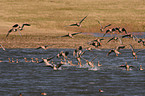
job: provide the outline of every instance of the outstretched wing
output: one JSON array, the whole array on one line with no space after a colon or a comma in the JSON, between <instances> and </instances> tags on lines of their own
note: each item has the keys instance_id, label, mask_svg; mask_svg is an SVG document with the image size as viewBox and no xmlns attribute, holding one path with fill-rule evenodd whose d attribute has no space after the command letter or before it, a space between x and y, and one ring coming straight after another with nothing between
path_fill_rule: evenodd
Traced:
<instances>
[{"instance_id":1,"label":"outstretched wing","mask_svg":"<svg viewBox=\"0 0 145 96\"><path fill-rule=\"evenodd\" d=\"M91 61L91 62L97 58L97 56L95 56Z\"/></svg>"},{"instance_id":2,"label":"outstretched wing","mask_svg":"<svg viewBox=\"0 0 145 96\"><path fill-rule=\"evenodd\" d=\"M117 50L124 49L126 47L123 45L119 45L121 46L117 46L116 49Z\"/></svg>"},{"instance_id":3,"label":"outstretched wing","mask_svg":"<svg viewBox=\"0 0 145 96\"><path fill-rule=\"evenodd\" d=\"M141 50L136 51L136 53L140 52L141 51L145 50L145 49L141 49Z\"/></svg>"},{"instance_id":4,"label":"outstretched wing","mask_svg":"<svg viewBox=\"0 0 145 96\"><path fill-rule=\"evenodd\" d=\"M97 20L101 27L102 28L103 28L99 20Z\"/></svg>"},{"instance_id":5,"label":"outstretched wing","mask_svg":"<svg viewBox=\"0 0 145 96\"><path fill-rule=\"evenodd\" d=\"M53 57L47 58L47 61L49 61L55 57L54 55Z\"/></svg>"},{"instance_id":6,"label":"outstretched wing","mask_svg":"<svg viewBox=\"0 0 145 96\"><path fill-rule=\"evenodd\" d=\"M104 28L111 26L111 24L107 25L102 29L106 29Z\"/></svg>"},{"instance_id":7,"label":"outstretched wing","mask_svg":"<svg viewBox=\"0 0 145 96\"><path fill-rule=\"evenodd\" d=\"M132 35L128 34L127 35L123 35L122 38L129 37Z\"/></svg>"},{"instance_id":8,"label":"outstretched wing","mask_svg":"<svg viewBox=\"0 0 145 96\"><path fill-rule=\"evenodd\" d=\"M133 46L130 44L129 44L131 48L132 51L134 51Z\"/></svg>"},{"instance_id":9,"label":"outstretched wing","mask_svg":"<svg viewBox=\"0 0 145 96\"><path fill-rule=\"evenodd\" d=\"M70 35L64 35L60 37L66 37Z\"/></svg>"},{"instance_id":10,"label":"outstretched wing","mask_svg":"<svg viewBox=\"0 0 145 96\"><path fill-rule=\"evenodd\" d=\"M14 30L12 29L10 29L7 34L6 37L7 38L9 34Z\"/></svg>"},{"instance_id":11,"label":"outstretched wing","mask_svg":"<svg viewBox=\"0 0 145 96\"><path fill-rule=\"evenodd\" d=\"M1 48L5 51L5 49L0 43Z\"/></svg>"},{"instance_id":12,"label":"outstretched wing","mask_svg":"<svg viewBox=\"0 0 145 96\"><path fill-rule=\"evenodd\" d=\"M112 49L107 53L107 56L109 56L109 54L110 54L115 51Z\"/></svg>"},{"instance_id":13,"label":"outstretched wing","mask_svg":"<svg viewBox=\"0 0 145 96\"><path fill-rule=\"evenodd\" d=\"M87 16L86 16L78 23L81 24L82 23Z\"/></svg>"},{"instance_id":14,"label":"outstretched wing","mask_svg":"<svg viewBox=\"0 0 145 96\"><path fill-rule=\"evenodd\" d=\"M60 66L64 64L62 64L58 64L57 63L56 68L62 67Z\"/></svg>"},{"instance_id":15,"label":"outstretched wing","mask_svg":"<svg viewBox=\"0 0 145 96\"><path fill-rule=\"evenodd\" d=\"M116 37L111 37L113 38L109 39L107 43L108 43Z\"/></svg>"},{"instance_id":16,"label":"outstretched wing","mask_svg":"<svg viewBox=\"0 0 145 96\"><path fill-rule=\"evenodd\" d=\"M24 23L26 24L22 24L22 30L24 26L30 26L30 24Z\"/></svg>"},{"instance_id":17,"label":"outstretched wing","mask_svg":"<svg viewBox=\"0 0 145 96\"><path fill-rule=\"evenodd\" d=\"M111 31L109 29L107 30L106 31L103 36L103 37L109 32Z\"/></svg>"},{"instance_id":18,"label":"outstretched wing","mask_svg":"<svg viewBox=\"0 0 145 96\"><path fill-rule=\"evenodd\" d=\"M83 32L80 32L76 33L71 34L74 35L82 33Z\"/></svg>"},{"instance_id":19,"label":"outstretched wing","mask_svg":"<svg viewBox=\"0 0 145 96\"><path fill-rule=\"evenodd\" d=\"M125 28L122 28L122 33L124 31L127 35L127 32Z\"/></svg>"},{"instance_id":20,"label":"outstretched wing","mask_svg":"<svg viewBox=\"0 0 145 96\"><path fill-rule=\"evenodd\" d=\"M76 22L75 24L73 24L65 26L63 27L73 26L77 26Z\"/></svg>"}]
</instances>

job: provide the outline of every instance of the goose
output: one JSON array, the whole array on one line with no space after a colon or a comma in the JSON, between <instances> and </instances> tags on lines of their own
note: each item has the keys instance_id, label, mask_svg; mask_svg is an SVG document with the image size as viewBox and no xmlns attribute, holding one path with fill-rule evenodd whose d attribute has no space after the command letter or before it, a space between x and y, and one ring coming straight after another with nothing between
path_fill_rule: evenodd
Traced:
<instances>
[{"instance_id":1,"label":"goose","mask_svg":"<svg viewBox=\"0 0 145 96\"><path fill-rule=\"evenodd\" d=\"M58 63L60 64L54 64L53 61L50 63L53 63L47 66L48 67L49 67L53 69L53 70L57 70L64 64Z\"/></svg>"},{"instance_id":2,"label":"goose","mask_svg":"<svg viewBox=\"0 0 145 96\"><path fill-rule=\"evenodd\" d=\"M46 59L42 58L42 59L43 60L38 63L43 63L44 62L46 66L49 66L53 64L50 64L50 60L54 58L54 56Z\"/></svg>"},{"instance_id":3,"label":"goose","mask_svg":"<svg viewBox=\"0 0 145 96\"><path fill-rule=\"evenodd\" d=\"M43 45L39 47L35 48L38 49L44 49L44 50L48 49L48 46L50 46L54 45L53 43L52 45L44 45L43 47Z\"/></svg>"},{"instance_id":4,"label":"goose","mask_svg":"<svg viewBox=\"0 0 145 96\"><path fill-rule=\"evenodd\" d=\"M73 51L73 55L74 57L76 53L77 55L81 53L83 48L81 47L83 46L80 46Z\"/></svg>"},{"instance_id":5,"label":"goose","mask_svg":"<svg viewBox=\"0 0 145 96\"><path fill-rule=\"evenodd\" d=\"M141 64L139 70L143 70L143 69Z\"/></svg>"},{"instance_id":6,"label":"goose","mask_svg":"<svg viewBox=\"0 0 145 96\"><path fill-rule=\"evenodd\" d=\"M114 29L118 30L119 34L120 33L126 32L124 33L127 34L127 32L125 28L122 28L118 27L120 28L117 27Z\"/></svg>"},{"instance_id":7,"label":"goose","mask_svg":"<svg viewBox=\"0 0 145 96\"><path fill-rule=\"evenodd\" d=\"M17 24L16 24L11 27L13 28L9 30L6 36L6 39L13 30L15 32L18 31L21 37L21 32L19 31L22 31L25 25L26 26L30 26L30 24L29 24L23 23L25 24L21 24L23 25L21 26Z\"/></svg>"},{"instance_id":8,"label":"goose","mask_svg":"<svg viewBox=\"0 0 145 96\"><path fill-rule=\"evenodd\" d=\"M81 57L83 59L87 62L87 66L88 65L92 68L94 68L94 64L93 60L94 60L98 57L96 56L90 61L86 60L85 58Z\"/></svg>"},{"instance_id":9,"label":"goose","mask_svg":"<svg viewBox=\"0 0 145 96\"><path fill-rule=\"evenodd\" d=\"M82 51L84 52L77 52L77 54L75 58L77 59L78 63L78 64L81 68L82 64L81 66L81 56L87 51Z\"/></svg>"},{"instance_id":10,"label":"goose","mask_svg":"<svg viewBox=\"0 0 145 96\"><path fill-rule=\"evenodd\" d=\"M137 39L138 38L134 35L130 33L123 35L122 38L128 37L131 38L136 41Z\"/></svg>"},{"instance_id":11,"label":"goose","mask_svg":"<svg viewBox=\"0 0 145 96\"><path fill-rule=\"evenodd\" d=\"M44 92L40 94L42 95L40 96L46 96L48 94Z\"/></svg>"},{"instance_id":12,"label":"goose","mask_svg":"<svg viewBox=\"0 0 145 96\"><path fill-rule=\"evenodd\" d=\"M143 46L145 46L145 41L142 39L138 39L138 43L142 43Z\"/></svg>"},{"instance_id":13,"label":"goose","mask_svg":"<svg viewBox=\"0 0 145 96\"><path fill-rule=\"evenodd\" d=\"M128 65L126 61L125 64L126 65L122 65L118 66L121 67L125 68L128 72L130 69L131 68L137 68L131 65Z\"/></svg>"},{"instance_id":14,"label":"goose","mask_svg":"<svg viewBox=\"0 0 145 96\"><path fill-rule=\"evenodd\" d=\"M130 44L129 44L132 51L132 53L133 59L137 59L137 53L143 50L145 49L142 49L135 52L133 46Z\"/></svg>"},{"instance_id":15,"label":"goose","mask_svg":"<svg viewBox=\"0 0 145 96\"><path fill-rule=\"evenodd\" d=\"M99 92L103 93L104 91L101 89L99 89Z\"/></svg>"},{"instance_id":16,"label":"goose","mask_svg":"<svg viewBox=\"0 0 145 96\"><path fill-rule=\"evenodd\" d=\"M102 38L98 39L100 38L96 38L96 39L92 41L96 41L100 47L102 45L101 42L101 41L105 39Z\"/></svg>"},{"instance_id":17,"label":"goose","mask_svg":"<svg viewBox=\"0 0 145 96\"><path fill-rule=\"evenodd\" d=\"M1 48L5 51L6 49L1 45L3 44L0 44Z\"/></svg>"},{"instance_id":18,"label":"goose","mask_svg":"<svg viewBox=\"0 0 145 96\"><path fill-rule=\"evenodd\" d=\"M14 63L16 62L14 60L13 57L11 62Z\"/></svg>"},{"instance_id":19,"label":"goose","mask_svg":"<svg viewBox=\"0 0 145 96\"><path fill-rule=\"evenodd\" d=\"M103 36L103 37L108 33L110 33L108 32L115 34L113 33L117 30L114 28L110 29L106 30L106 31Z\"/></svg>"},{"instance_id":20,"label":"goose","mask_svg":"<svg viewBox=\"0 0 145 96\"><path fill-rule=\"evenodd\" d=\"M121 38L117 37L113 36L115 37L113 37L106 42L108 43L113 40L117 41L118 39L120 42L120 44L123 44Z\"/></svg>"},{"instance_id":21,"label":"goose","mask_svg":"<svg viewBox=\"0 0 145 96\"><path fill-rule=\"evenodd\" d=\"M11 63L12 63L10 58L8 58L10 64Z\"/></svg>"},{"instance_id":22,"label":"goose","mask_svg":"<svg viewBox=\"0 0 145 96\"><path fill-rule=\"evenodd\" d=\"M98 66L102 66L102 64L100 64L99 60L98 62Z\"/></svg>"},{"instance_id":23,"label":"goose","mask_svg":"<svg viewBox=\"0 0 145 96\"><path fill-rule=\"evenodd\" d=\"M31 62L35 62L37 62L33 60L35 59L31 58Z\"/></svg>"},{"instance_id":24,"label":"goose","mask_svg":"<svg viewBox=\"0 0 145 96\"><path fill-rule=\"evenodd\" d=\"M73 34L68 33L67 35L60 36L63 37L68 37L73 38L73 36L79 34L83 32L79 32L77 33L71 33Z\"/></svg>"},{"instance_id":25,"label":"goose","mask_svg":"<svg viewBox=\"0 0 145 96\"><path fill-rule=\"evenodd\" d=\"M117 46L115 49L111 49L107 54L108 57L113 51L116 55L117 57L119 53L120 54L122 54L118 51L121 49L124 49L126 47L123 45L119 45L121 46Z\"/></svg>"},{"instance_id":26,"label":"goose","mask_svg":"<svg viewBox=\"0 0 145 96\"><path fill-rule=\"evenodd\" d=\"M66 27L70 26L74 26L81 27L81 23L84 21L87 16L85 16L79 23L75 23L70 25L64 26Z\"/></svg>"},{"instance_id":27,"label":"goose","mask_svg":"<svg viewBox=\"0 0 145 96\"><path fill-rule=\"evenodd\" d=\"M88 44L91 45L95 47L96 48L97 48L102 45L98 42L96 41L90 41L92 42Z\"/></svg>"},{"instance_id":28,"label":"goose","mask_svg":"<svg viewBox=\"0 0 145 96\"><path fill-rule=\"evenodd\" d=\"M61 57L62 55L64 60L66 63L67 55L70 53L67 51L63 52L62 50L61 52L57 54L57 58Z\"/></svg>"},{"instance_id":29,"label":"goose","mask_svg":"<svg viewBox=\"0 0 145 96\"><path fill-rule=\"evenodd\" d=\"M109 24L103 27L100 22L101 21L97 20L101 27L100 30L102 33L104 30L104 29L112 25L110 24Z\"/></svg>"},{"instance_id":30,"label":"goose","mask_svg":"<svg viewBox=\"0 0 145 96\"><path fill-rule=\"evenodd\" d=\"M25 62L31 62L26 60L28 59L26 58L24 58Z\"/></svg>"}]
</instances>

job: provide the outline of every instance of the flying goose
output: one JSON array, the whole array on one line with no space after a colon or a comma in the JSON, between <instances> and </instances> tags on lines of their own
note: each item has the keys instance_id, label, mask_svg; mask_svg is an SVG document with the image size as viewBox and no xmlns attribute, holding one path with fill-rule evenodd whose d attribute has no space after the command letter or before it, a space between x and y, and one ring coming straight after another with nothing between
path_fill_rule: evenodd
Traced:
<instances>
[{"instance_id":1,"label":"flying goose","mask_svg":"<svg viewBox=\"0 0 145 96\"><path fill-rule=\"evenodd\" d=\"M123 44L121 38L117 37L113 36L115 37L113 37L106 42L108 43L113 40L117 41L118 39L120 42L120 44Z\"/></svg>"},{"instance_id":2,"label":"flying goose","mask_svg":"<svg viewBox=\"0 0 145 96\"><path fill-rule=\"evenodd\" d=\"M115 49L111 49L107 54L108 57L113 51L116 55L117 57L119 53L120 54L122 54L118 51L121 49L125 48L125 46L123 45L119 45L121 46L117 46Z\"/></svg>"},{"instance_id":3,"label":"flying goose","mask_svg":"<svg viewBox=\"0 0 145 96\"><path fill-rule=\"evenodd\" d=\"M122 65L118 66L121 67L125 68L128 72L130 69L131 68L137 68L131 65L128 65L126 61L125 63L127 65Z\"/></svg>"},{"instance_id":4,"label":"flying goose","mask_svg":"<svg viewBox=\"0 0 145 96\"><path fill-rule=\"evenodd\" d=\"M93 60L94 60L98 57L96 56L90 61L86 60L85 58L81 57L83 59L87 62L87 66L88 64L92 69L94 67L94 63Z\"/></svg>"},{"instance_id":5,"label":"flying goose","mask_svg":"<svg viewBox=\"0 0 145 96\"><path fill-rule=\"evenodd\" d=\"M75 23L64 27L73 26L81 27L81 24L87 16L85 16L79 23Z\"/></svg>"},{"instance_id":6,"label":"flying goose","mask_svg":"<svg viewBox=\"0 0 145 96\"><path fill-rule=\"evenodd\" d=\"M50 64L50 60L54 58L54 56L46 59L42 58L42 59L43 60L38 63L43 63L44 62L46 66L49 66L53 64Z\"/></svg>"},{"instance_id":7,"label":"flying goose","mask_svg":"<svg viewBox=\"0 0 145 96\"><path fill-rule=\"evenodd\" d=\"M130 44L129 44L132 51L132 53L133 59L137 59L137 53L143 50L145 49L142 49L135 52L133 46Z\"/></svg>"},{"instance_id":8,"label":"flying goose","mask_svg":"<svg viewBox=\"0 0 145 96\"><path fill-rule=\"evenodd\" d=\"M106 27L111 26L111 24L107 25L103 27L100 22L101 21L97 20L101 27L100 30L102 33Z\"/></svg>"},{"instance_id":9,"label":"flying goose","mask_svg":"<svg viewBox=\"0 0 145 96\"><path fill-rule=\"evenodd\" d=\"M69 33L66 35L60 37L68 37L73 38L73 36L79 34L83 32L79 32L77 33L73 33L71 34Z\"/></svg>"},{"instance_id":10,"label":"flying goose","mask_svg":"<svg viewBox=\"0 0 145 96\"><path fill-rule=\"evenodd\" d=\"M103 37L108 33L114 33L116 30L117 29L114 28L106 30L105 35L104 33Z\"/></svg>"},{"instance_id":11,"label":"flying goose","mask_svg":"<svg viewBox=\"0 0 145 96\"><path fill-rule=\"evenodd\" d=\"M49 48L47 47L52 45L45 45L43 47L43 45L35 49L44 49L45 50Z\"/></svg>"},{"instance_id":12,"label":"flying goose","mask_svg":"<svg viewBox=\"0 0 145 96\"><path fill-rule=\"evenodd\" d=\"M118 27L120 28L116 27L115 29L118 30L119 33L121 33L125 32L127 35L127 32L125 28L122 28Z\"/></svg>"},{"instance_id":13,"label":"flying goose","mask_svg":"<svg viewBox=\"0 0 145 96\"><path fill-rule=\"evenodd\" d=\"M25 24L21 24L23 25L21 26L17 24L16 24L11 27L13 28L9 30L6 36L6 38L7 38L9 34L13 31L15 32L18 31L21 37L21 32L19 31L22 31L25 25L26 26L30 26L30 24L23 23Z\"/></svg>"}]
</instances>

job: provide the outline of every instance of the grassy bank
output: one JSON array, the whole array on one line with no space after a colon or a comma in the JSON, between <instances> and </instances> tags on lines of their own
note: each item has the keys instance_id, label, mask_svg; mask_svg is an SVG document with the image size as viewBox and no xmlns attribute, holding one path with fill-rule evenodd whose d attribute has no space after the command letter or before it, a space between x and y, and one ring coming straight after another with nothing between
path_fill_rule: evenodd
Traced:
<instances>
[{"instance_id":1,"label":"grassy bank","mask_svg":"<svg viewBox=\"0 0 145 96\"><path fill-rule=\"evenodd\" d=\"M103 26L110 23L113 25L109 27L111 28L116 27L122 27L126 28L128 32L144 32L145 30L145 2L142 0L109 0L0 0L0 4L1 8L0 13L0 18L1 26L0 24L1 43L3 43L6 47L11 48L28 48L37 46L43 44L53 43L57 43L56 47L58 48L69 47L73 47L80 44L75 42L81 39L80 38L85 42L91 39L90 38L89 36L77 36L76 35L76 39L71 39L53 38L61 35L66 34L69 32L100 32L100 26L97 21L99 19ZM30 23L31 25L30 27L24 28L24 31L22 32L23 36L21 39L19 36L14 36L19 34L17 33L13 33L9 34L11 35L8 39L3 41L3 39L12 25L16 24L17 23L21 24L26 23ZM70 27L65 27L63 26L67 25L80 21L85 15L89 15L88 16L82 24L82 28ZM72 42L71 44L69 43ZM16 45L13 44L15 43Z\"/></svg>"}]
</instances>

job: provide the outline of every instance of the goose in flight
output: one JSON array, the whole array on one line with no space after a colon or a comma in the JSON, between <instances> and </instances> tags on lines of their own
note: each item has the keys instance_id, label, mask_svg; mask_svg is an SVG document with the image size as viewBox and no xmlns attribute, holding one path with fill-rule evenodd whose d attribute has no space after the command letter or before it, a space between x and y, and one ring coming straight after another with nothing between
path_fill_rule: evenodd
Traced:
<instances>
[{"instance_id":1,"label":"goose in flight","mask_svg":"<svg viewBox=\"0 0 145 96\"><path fill-rule=\"evenodd\" d=\"M136 41L138 38L134 35L130 33L123 35L122 38L128 37L131 38Z\"/></svg>"},{"instance_id":2,"label":"goose in flight","mask_svg":"<svg viewBox=\"0 0 145 96\"><path fill-rule=\"evenodd\" d=\"M111 49L107 54L108 57L113 51L116 55L117 57L119 53L120 54L122 54L118 51L121 49L124 49L126 47L123 45L119 45L121 46L117 46L115 49Z\"/></svg>"},{"instance_id":3,"label":"goose in flight","mask_svg":"<svg viewBox=\"0 0 145 96\"><path fill-rule=\"evenodd\" d=\"M118 39L120 42L120 44L123 44L121 38L117 37L113 36L115 37L113 37L106 42L108 43L113 40L117 41Z\"/></svg>"},{"instance_id":4,"label":"goose in flight","mask_svg":"<svg viewBox=\"0 0 145 96\"><path fill-rule=\"evenodd\" d=\"M6 39L13 30L15 32L18 31L21 37L21 32L19 31L22 31L25 25L26 26L30 26L30 24L24 23L25 24L21 24L23 25L21 26L17 24L16 24L11 27L13 28L9 30L6 36Z\"/></svg>"},{"instance_id":5,"label":"goose in flight","mask_svg":"<svg viewBox=\"0 0 145 96\"><path fill-rule=\"evenodd\" d=\"M54 58L54 56L46 59L42 58L42 59L43 60L38 63L43 63L44 62L46 66L50 66L51 64L50 65L50 60Z\"/></svg>"},{"instance_id":6,"label":"goose in flight","mask_svg":"<svg viewBox=\"0 0 145 96\"><path fill-rule=\"evenodd\" d=\"M109 24L103 27L100 22L101 21L97 20L101 27L100 30L102 33L104 30L104 29L112 25L110 24Z\"/></svg>"},{"instance_id":7,"label":"goose in flight","mask_svg":"<svg viewBox=\"0 0 145 96\"><path fill-rule=\"evenodd\" d=\"M1 43L0 46L4 51L6 50L2 45Z\"/></svg>"},{"instance_id":8,"label":"goose in flight","mask_svg":"<svg viewBox=\"0 0 145 96\"><path fill-rule=\"evenodd\" d=\"M114 28L106 30L105 35L104 33L103 37L108 33L114 33L116 30L117 29Z\"/></svg>"},{"instance_id":9,"label":"goose in flight","mask_svg":"<svg viewBox=\"0 0 145 96\"><path fill-rule=\"evenodd\" d=\"M128 72L130 69L131 68L137 68L134 66L126 64L128 63L126 62L125 61L125 65L120 65L119 67L125 68Z\"/></svg>"},{"instance_id":10,"label":"goose in flight","mask_svg":"<svg viewBox=\"0 0 145 96\"><path fill-rule=\"evenodd\" d=\"M48 46L53 46L51 45L43 45L45 46L41 46L35 49L44 49L44 50L48 49Z\"/></svg>"},{"instance_id":11,"label":"goose in flight","mask_svg":"<svg viewBox=\"0 0 145 96\"><path fill-rule=\"evenodd\" d=\"M119 34L120 33L126 32L124 33L127 34L127 32L125 28L122 28L118 27L120 28L117 27L114 29L118 30Z\"/></svg>"},{"instance_id":12,"label":"goose in flight","mask_svg":"<svg viewBox=\"0 0 145 96\"><path fill-rule=\"evenodd\" d=\"M87 16L85 16L79 23L75 23L70 25L64 26L66 27L70 26L74 26L81 27L81 23L84 21Z\"/></svg>"},{"instance_id":13,"label":"goose in flight","mask_svg":"<svg viewBox=\"0 0 145 96\"><path fill-rule=\"evenodd\" d=\"M73 36L79 34L83 32L79 32L77 33L73 33L71 34L69 33L66 35L60 37L68 37L73 38Z\"/></svg>"},{"instance_id":14,"label":"goose in flight","mask_svg":"<svg viewBox=\"0 0 145 96\"><path fill-rule=\"evenodd\" d=\"M145 49L142 49L135 52L133 46L130 44L129 44L132 51L132 53L133 59L137 59L137 53L143 50Z\"/></svg>"},{"instance_id":15,"label":"goose in flight","mask_svg":"<svg viewBox=\"0 0 145 96\"><path fill-rule=\"evenodd\" d=\"M96 56L90 61L86 60L85 58L81 57L83 59L87 62L87 66L88 64L92 69L94 67L94 63L93 60L94 60L98 57Z\"/></svg>"}]
</instances>

